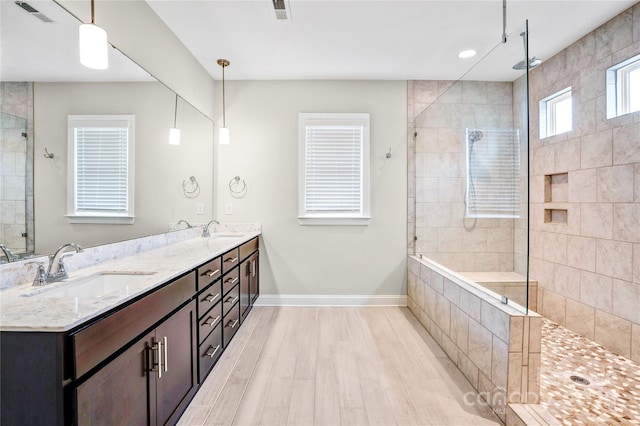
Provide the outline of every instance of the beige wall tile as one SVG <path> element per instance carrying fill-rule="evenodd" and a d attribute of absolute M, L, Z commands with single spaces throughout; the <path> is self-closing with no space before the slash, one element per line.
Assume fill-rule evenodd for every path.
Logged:
<path fill-rule="evenodd" d="M 469 320 L 469 316 L 456 306 L 452 306 L 451 311 L 451 333 L 450 335 L 453 342 L 464 352 L 468 352 L 468 338 L 469 330 L 468 326 Z"/>
<path fill-rule="evenodd" d="M 433 317 L 436 315 L 436 301 L 439 294 L 431 287 L 427 285 L 424 288 L 424 305 L 422 309 L 430 316 Z"/>
<path fill-rule="evenodd" d="M 422 226 L 436 228 L 446 228 L 450 226 L 451 217 L 451 205 L 447 203 L 425 203 L 422 211 L 418 210 L 417 221 L 418 219 L 417 226 L 421 226 L 420 221 L 422 217 L 423 224 Z"/>
<path fill-rule="evenodd" d="M 491 382 L 495 385 L 506 389 L 507 385 L 509 355 L 508 344 L 503 341 L 494 335 L 493 337 L 492 352 Z"/>
<path fill-rule="evenodd" d="M 481 299 L 477 296 L 465 290 L 461 289 L 460 296 L 460 302 L 459 306 L 461 310 L 467 314 L 473 319 L 478 322 L 480 322 L 481 316 Z"/>
<path fill-rule="evenodd" d="M 487 272 L 498 271 L 500 266 L 500 257 L 499 253 L 476 253 L 475 257 L 476 259 L 476 263 L 475 270 L 481 272 Z"/>
<path fill-rule="evenodd" d="M 430 284 L 438 293 L 443 294 L 444 292 L 443 276 L 436 272 L 432 270 L 431 269 L 430 280 Z"/>
<path fill-rule="evenodd" d="M 627 321 L 598 310 L 596 312 L 595 337 L 596 341 L 602 344 L 613 351 L 627 358 L 631 356 L 631 323 Z"/>
<path fill-rule="evenodd" d="M 438 181 L 438 201 L 443 202 L 464 202 L 463 179 L 461 178 L 439 178 Z"/>
<path fill-rule="evenodd" d="M 596 44 L 596 58 L 598 59 L 609 55 L 627 46 L 633 42 L 632 17 L 631 11 L 629 9 L 597 29 L 594 33 Z"/>
<path fill-rule="evenodd" d="M 469 321 L 469 331 L 468 354 L 471 361 L 486 375 L 490 376 L 491 372 L 492 342 L 493 336 L 491 332 L 475 321 L 471 319 Z"/>
<path fill-rule="evenodd" d="M 532 170 L 534 175 L 538 175 L 551 174 L 555 172 L 555 151 L 553 145 L 548 145 L 533 150 L 532 161 Z"/>
<path fill-rule="evenodd" d="M 633 202 L 634 196 L 633 184 L 634 178 L 634 165 L 624 165 L 620 166 L 606 167 L 597 169 L 597 202 Z"/>
<path fill-rule="evenodd" d="M 524 325 L 524 318 L 517 316 L 510 316 L 509 337 L 509 352 L 522 352 L 523 345 Z"/>
<path fill-rule="evenodd" d="M 513 252 L 513 230 L 508 228 L 495 228 L 487 230 L 487 251 L 494 252 Z"/>
<path fill-rule="evenodd" d="M 595 263 L 596 239 L 592 238 L 575 236 L 568 236 L 567 241 L 567 264 L 570 266 L 593 272 L 595 272 Z"/>
<path fill-rule="evenodd" d="M 587 134 L 581 138 L 581 149 L 580 156 L 582 169 L 588 169 L 598 167 L 602 167 L 611 166 L 613 163 L 613 132 L 610 130 L 606 130 L 601 132 L 593 134 Z"/>
<path fill-rule="evenodd" d="M 567 236 L 565 235 L 551 233 L 548 232 L 544 234 L 544 259 L 553 262 L 559 263 L 566 264 L 567 260 Z"/>
<path fill-rule="evenodd" d="M 640 244 L 634 244 L 633 251 L 633 282 L 638 283 L 640 283 Z"/>
<path fill-rule="evenodd" d="M 522 353 L 517 352 L 515 353 L 509 353 L 507 386 L 508 392 L 508 401 L 511 403 L 518 403 L 525 402 L 521 391 L 522 387 Z"/>
<path fill-rule="evenodd" d="M 580 290 L 580 271 L 579 269 L 561 265 L 562 264 L 555 264 L 555 274 L 554 278 L 555 286 L 555 292 L 558 294 L 575 300 L 579 300 Z"/>
<path fill-rule="evenodd" d="M 451 171 L 450 164 L 451 158 L 449 153 L 427 153 L 426 154 L 422 154 L 424 163 L 424 177 L 450 177 Z M 418 173 L 418 166 L 416 169 L 416 173 Z"/>
<path fill-rule="evenodd" d="M 582 236 L 611 239 L 613 234 L 613 205 L 606 203 L 600 203 L 596 204 L 581 204 L 581 234 Z"/>
<path fill-rule="evenodd" d="M 486 301 L 482 301 L 481 308 L 481 324 L 488 330 L 500 338 L 503 342 L 508 343 L 509 337 L 509 328 L 510 322 L 509 315 L 497 307 L 491 304 Z"/>
<path fill-rule="evenodd" d="M 640 325 L 636 324 L 632 324 L 632 335 L 631 356 L 631 360 L 636 362 L 640 362 Z"/>
<path fill-rule="evenodd" d="M 634 175 L 634 186 L 635 190 L 634 195 L 634 202 L 640 202 L 640 164 L 635 164 Z"/>
<path fill-rule="evenodd" d="M 541 353 L 542 325 L 542 317 L 538 316 L 528 316 L 529 322 L 529 334 L 528 353 Z M 526 327 L 526 321 L 525 324 Z"/>
<path fill-rule="evenodd" d="M 544 291 L 543 296 L 543 315 L 551 320 L 556 322 L 562 325 L 566 324 L 565 307 L 566 303 L 566 299 L 562 296 L 556 294 L 550 291 Z"/>
<path fill-rule="evenodd" d="M 614 279 L 613 282 L 613 314 L 617 316 L 640 325 L 640 284 Z"/>
<path fill-rule="evenodd" d="M 636 203 L 632 204 L 614 204 L 613 238 L 617 240 L 633 242 L 640 242 L 640 204 Z"/>
<path fill-rule="evenodd" d="M 567 298 L 566 311 L 566 327 L 579 334 L 591 339 L 595 339 L 595 308 L 579 302 Z"/>
<path fill-rule="evenodd" d="M 458 355 L 458 360 L 457 365 L 463 374 L 475 389 L 479 388 L 478 387 L 478 380 L 479 370 L 477 366 L 471 361 L 472 360 L 460 351 Z"/>
<path fill-rule="evenodd" d="M 446 299 L 447 299 L 455 305 L 459 305 L 460 293 L 460 286 L 454 283 L 445 277 L 443 280 L 444 290 L 444 295 Z"/>
<path fill-rule="evenodd" d="M 445 352 L 449 357 L 450 359 L 454 360 L 458 359 L 458 355 L 459 349 L 455 344 L 447 335 L 443 333 L 442 338 L 442 347 Z"/>
<path fill-rule="evenodd" d="M 580 302 L 596 308 L 602 311 L 612 312 L 612 293 L 613 279 L 610 277 L 583 271 L 582 270 L 581 275 Z"/>
<path fill-rule="evenodd" d="M 613 165 L 635 163 L 640 162 L 640 123 L 636 123 L 625 126 L 616 128 L 613 131 Z"/>
<path fill-rule="evenodd" d="M 569 188 L 569 202 L 595 202 L 597 195 L 596 185 L 597 179 L 597 169 L 588 169 L 586 170 L 582 170 L 569 172 L 569 180 L 568 184 Z"/>
<path fill-rule="evenodd" d="M 554 148 L 555 150 L 554 156 L 555 162 L 555 168 L 556 172 L 561 173 L 567 172 L 571 170 L 576 170 L 581 168 L 581 145 L 579 137 L 567 141 L 556 144 Z"/>
<path fill-rule="evenodd" d="M 636 4 L 632 9 L 633 17 L 633 40 L 636 42 L 640 41 L 640 5 Z"/>
<path fill-rule="evenodd" d="M 607 240 L 596 240 L 596 272 L 605 275 L 624 280 L 631 281 L 632 279 L 633 245 L 630 243 Z"/>
<path fill-rule="evenodd" d="M 477 227 L 470 230 L 463 230 L 462 234 L 462 238 L 463 250 L 467 252 L 487 252 L 487 228 L 477 228 Z"/>
<path fill-rule="evenodd" d="M 439 179 L 433 178 L 416 178 L 416 202 L 438 202 L 438 191 Z"/>
<path fill-rule="evenodd" d="M 434 320 L 444 333 L 448 335 L 450 334 L 450 315 L 451 303 L 442 295 L 438 294 L 436 298 L 435 315 Z"/>

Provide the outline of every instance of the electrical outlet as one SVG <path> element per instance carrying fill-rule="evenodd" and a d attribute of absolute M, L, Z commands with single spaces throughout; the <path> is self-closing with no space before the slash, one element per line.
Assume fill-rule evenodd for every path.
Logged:
<path fill-rule="evenodd" d="M 204 204 L 202 203 L 197 203 L 196 206 L 196 214 L 201 215 L 205 214 L 204 213 Z"/>
<path fill-rule="evenodd" d="M 226 203 L 225 206 L 225 214 L 230 215 L 232 215 L 232 209 L 233 211 L 232 204 L 233 203 Z"/>

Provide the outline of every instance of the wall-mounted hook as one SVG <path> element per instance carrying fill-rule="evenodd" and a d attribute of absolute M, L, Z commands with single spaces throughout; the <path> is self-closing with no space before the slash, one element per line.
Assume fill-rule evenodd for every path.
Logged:
<path fill-rule="evenodd" d="M 392 156 L 391 152 L 391 148 L 390 147 L 388 153 L 385 154 L 386 159 L 390 159 Z"/>
<path fill-rule="evenodd" d="M 56 156 L 52 153 L 49 153 L 46 147 L 44 149 L 45 152 L 44 157 L 48 159 L 52 159 Z"/>

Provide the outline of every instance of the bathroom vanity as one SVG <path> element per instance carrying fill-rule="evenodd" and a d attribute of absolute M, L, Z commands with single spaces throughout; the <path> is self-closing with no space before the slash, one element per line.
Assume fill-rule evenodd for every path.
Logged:
<path fill-rule="evenodd" d="M 38 288 L 26 284 L 2 290 L 1 373 L 1 425 L 51 424 L 60 425 L 175 424 L 197 390 L 238 330 L 259 294 L 259 232 L 238 235 L 213 235 L 209 238 L 196 238 L 77 271 L 68 280 Z"/>

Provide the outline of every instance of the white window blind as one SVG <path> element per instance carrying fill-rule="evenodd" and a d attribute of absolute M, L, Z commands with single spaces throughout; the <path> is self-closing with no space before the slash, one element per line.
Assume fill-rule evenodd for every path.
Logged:
<path fill-rule="evenodd" d="M 128 210 L 128 127 L 79 127 L 75 129 L 76 159 L 76 189 L 76 200 L 75 211 L 80 212 L 102 211 L 124 213 Z"/>
<path fill-rule="evenodd" d="M 68 218 L 71 223 L 133 223 L 133 163 L 134 115 L 79 116 L 69 116 L 69 173 Z"/>
<path fill-rule="evenodd" d="M 369 184 L 368 179 L 368 114 L 301 114 L 301 162 L 300 166 L 301 184 L 300 219 L 323 219 L 316 224 L 353 224 L 353 222 L 340 223 L 332 219 L 368 219 L 369 210 L 368 201 Z"/>
<path fill-rule="evenodd" d="M 493 129 L 487 130 L 467 129 L 466 138 L 467 142 L 466 213 L 468 217 L 519 217 L 520 199 L 519 195 L 520 183 L 520 152 L 519 133 L 517 129 Z"/>

